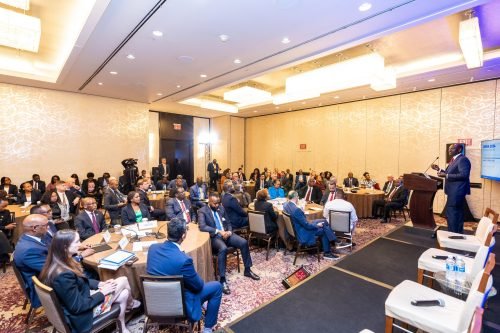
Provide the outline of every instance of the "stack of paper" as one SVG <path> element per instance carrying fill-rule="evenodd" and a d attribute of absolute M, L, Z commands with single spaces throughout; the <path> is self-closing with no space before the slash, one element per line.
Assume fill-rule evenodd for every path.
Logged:
<path fill-rule="evenodd" d="M 129 260 L 133 258 L 135 254 L 131 252 L 122 250 L 119 250 L 100 260 L 99 268 L 103 268 L 112 270 L 116 270 L 115 271 Z"/>

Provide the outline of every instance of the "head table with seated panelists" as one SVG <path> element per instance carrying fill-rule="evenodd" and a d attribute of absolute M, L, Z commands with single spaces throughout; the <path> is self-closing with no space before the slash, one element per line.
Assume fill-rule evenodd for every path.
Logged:
<path fill-rule="evenodd" d="M 249 226 L 248 212 L 257 211 L 264 213 L 264 231 L 269 234 L 278 233 L 277 246 L 291 250 L 293 245 L 283 218 L 284 213 L 291 219 L 297 245 L 308 247 L 320 242 L 324 259 L 338 259 L 334 252 L 337 238 L 330 225 L 328 210 L 347 211 L 351 217 L 349 233 L 353 234 L 358 217 L 387 216 L 386 210 L 400 198 L 399 204 L 406 204 L 407 192 L 402 191 L 402 177 L 396 182 L 390 175 L 382 190 L 366 171 L 361 182 L 350 173 L 337 187 L 337 179 L 330 172 L 310 173 L 299 171 L 294 175 L 287 171 L 254 170 L 248 181 L 241 168 L 232 174 L 228 168 L 220 178 L 219 171 L 211 173 L 211 182 L 207 185 L 200 176 L 190 188 L 181 175 L 170 181 L 166 173 L 153 180 L 144 175 L 137 180 L 135 190 L 124 194 L 121 181 L 105 173 L 96 180 L 91 171 L 81 185 L 75 174 L 62 182 L 59 176 L 53 176 L 47 186 L 36 173 L 30 181 L 21 184 L 21 193 L 8 177 L 3 177 L 0 189 L 0 230 L 16 248 L 13 261 L 27 286 L 27 292 L 34 307 L 40 305 L 32 278 L 36 277 L 53 288 L 63 307 L 67 323 L 73 332 L 87 332 L 95 319 L 106 307 L 106 302 L 120 304 L 118 318 L 125 332 L 124 312 L 140 305 L 139 300 L 144 298 L 141 292 L 141 275 L 179 275 L 183 277 L 188 319 L 192 322 L 201 318 L 201 304 L 208 301 L 204 332 L 210 332 L 216 322 L 222 294 L 232 293 L 226 275 L 227 254 L 236 249 L 241 255 L 244 268 L 243 275 L 254 280 L 261 278 L 252 271 L 252 258 L 246 236 L 254 231 Z M 82 303 L 76 308 L 60 288 L 74 284 L 76 289 L 71 297 Z"/>

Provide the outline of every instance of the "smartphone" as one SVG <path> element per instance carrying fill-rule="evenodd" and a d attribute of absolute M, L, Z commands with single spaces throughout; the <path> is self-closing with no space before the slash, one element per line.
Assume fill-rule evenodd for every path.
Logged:
<path fill-rule="evenodd" d="M 457 235 L 455 236 L 450 236 L 447 238 L 452 239 L 466 239 L 466 237 L 464 236 Z"/>
<path fill-rule="evenodd" d="M 440 260 L 446 260 L 448 257 L 449 256 L 439 255 L 433 255 L 432 258 Z"/>

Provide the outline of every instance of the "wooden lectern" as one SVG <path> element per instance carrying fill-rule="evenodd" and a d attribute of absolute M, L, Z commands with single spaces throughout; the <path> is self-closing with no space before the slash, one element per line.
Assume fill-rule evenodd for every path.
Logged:
<path fill-rule="evenodd" d="M 442 188 L 443 181 L 440 178 L 427 176 L 421 173 L 415 173 L 413 174 L 404 174 L 403 179 L 405 188 L 413 191 L 410 201 L 410 215 L 413 226 L 430 229 L 435 229 L 436 226 L 433 214 L 433 200 L 438 189 Z"/>

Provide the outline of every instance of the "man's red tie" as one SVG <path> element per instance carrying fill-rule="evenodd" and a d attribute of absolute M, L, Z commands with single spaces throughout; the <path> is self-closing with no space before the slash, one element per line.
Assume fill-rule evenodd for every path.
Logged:
<path fill-rule="evenodd" d="M 189 224 L 191 222 L 190 217 L 189 211 L 187 211 L 183 201 L 181 201 L 181 207 L 183 211 L 184 214 L 185 212 L 186 220 Z"/>
<path fill-rule="evenodd" d="M 330 196 L 329 201 L 332 201 L 334 198 L 334 192 L 331 192 Z"/>
<path fill-rule="evenodd" d="M 91 213 L 92 217 L 92 222 L 94 231 L 96 234 L 100 233 L 99 226 L 98 226 L 94 212 Z"/>
<path fill-rule="evenodd" d="M 309 202 L 311 197 L 312 187 L 309 187 L 305 197 L 305 199 L 308 203 Z"/>

